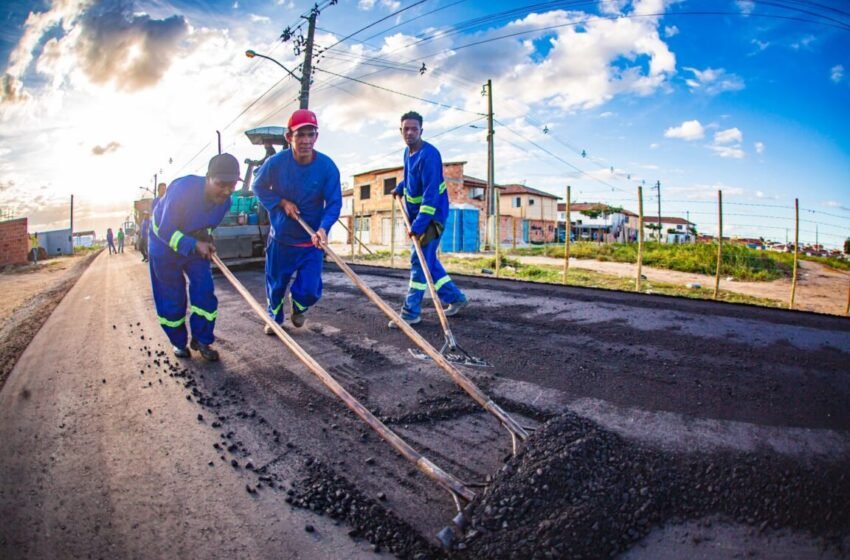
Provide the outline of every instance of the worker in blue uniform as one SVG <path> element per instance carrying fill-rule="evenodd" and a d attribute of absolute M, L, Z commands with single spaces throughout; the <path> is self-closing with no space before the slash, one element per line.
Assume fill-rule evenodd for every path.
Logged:
<path fill-rule="evenodd" d="M 230 197 L 240 176 L 238 161 L 233 155 L 224 153 L 211 158 L 205 177 L 191 175 L 174 180 L 163 197 L 156 204 L 152 216 L 148 247 L 153 294 L 159 321 L 173 346 L 174 354 L 179 357 L 190 357 L 186 324 L 187 291 L 186 282 L 188 277 L 191 309 L 189 322 L 192 334 L 191 347 L 209 361 L 219 360 L 219 353 L 210 347 L 214 340 L 214 327 L 218 312 L 209 258 L 216 252 L 211 233 L 231 207 Z"/>
<path fill-rule="evenodd" d="M 327 233 L 339 217 L 342 202 L 339 170 L 331 158 L 313 149 L 318 137 L 318 123 L 316 115 L 312 111 L 301 108 L 292 114 L 288 122 L 286 138 L 291 147 L 268 158 L 260 169 L 253 183 L 253 189 L 259 201 L 269 211 L 270 229 L 266 249 L 266 285 L 269 316 L 279 324 L 283 323 L 285 315 L 283 304 L 286 291 L 294 275 L 290 291 L 292 304 L 291 321 L 296 328 L 304 325 L 306 311 L 321 299 L 323 255 L 321 248 L 327 241 Z M 299 215 L 316 233 L 311 237 L 294 218 Z M 265 334 L 274 334 L 271 328 L 266 324 Z"/>
<path fill-rule="evenodd" d="M 400 131 L 406 146 L 404 153 L 404 177 L 393 192 L 393 196 L 402 198 L 411 223 L 410 237 L 418 239 L 438 296 L 445 307 L 446 316 L 453 316 L 469 304 L 469 298 L 462 293 L 451 279 L 437 257 L 437 251 L 449 210 L 449 199 L 443 175 L 443 167 L 440 153 L 433 145 L 421 139 L 423 119 L 420 114 L 412 111 L 402 115 Z M 414 248 L 411 252 L 411 272 L 408 292 L 401 313 L 401 318 L 411 325 L 421 322 L 421 303 L 428 285 L 417 253 Z M 395 328 L 395 323 L 391 321 L 388 326 Z"/>

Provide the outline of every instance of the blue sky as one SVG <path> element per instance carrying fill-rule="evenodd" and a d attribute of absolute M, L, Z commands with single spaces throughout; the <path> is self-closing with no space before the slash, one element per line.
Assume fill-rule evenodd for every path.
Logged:
<path fill-rule="evenodd" d="M 467 160 L 467 174 L 486 178 L 485 98 L 480 95 L 482 84 L 492 78 L 496 119 L 496 181 L 502 183 L 520 182 L 561 196 L 570 183 L 574 201 L 604 201 L 636 210 L 636 186 L 643 183 L 646 211 L 656 213 L 655 181 L 661 181 L 662 214 L 689 217 L 703 233 L 716 234 L 716 191 L 724 191 L 724 234 L 783 240 L 793 227 L 793 199 L 800 198 L 802 240 L 838 247 L 850 233 L 850 8 L 846 2 L 683 0 L 524 2 L 465 0 L 342 0 L 321 10 L 316 42 L 324 48 L 372 23 L 390 17 L 336 45 L 318 61 L 309 105 L 318 113 L 322 131 L 317 148 L 334 158 L 348 183 L 354 173 L 400 162 L 403 145 L 397 133 L 398 115 L 412 108 L 425 114 L 425 133 L 449 160 Z M 215 150 L 215 129 L 222 130 L 224 147 L 242 159 L 259 155 L 241 133 L 254 125 L 283 124 L 297 104 L 298 85 L 272 62 L 244 58 L 246 48 L 273 56 L 294 70 L 301 60 L 278 37 L 286 26 L 297 26 L 313 2 L 289 0 L 205 2 L 63 1 L 5 3 L 0 41 L 0 63 L 4 64 L 0 113 L 0 208 L 30 217 L 31 230 L 63 227 L 70 195 L 74 193 L 78 228 L 102 230 L 121 221 L 156 173 L 167 180 L 189 173 L 200 173 Z"/>

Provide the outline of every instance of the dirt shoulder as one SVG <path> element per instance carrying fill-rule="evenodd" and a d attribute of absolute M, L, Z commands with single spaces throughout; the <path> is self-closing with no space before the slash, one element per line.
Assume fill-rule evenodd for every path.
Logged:
<path fill-rule="evenodd" d="M 0 293 L 4 294 L 0 301 L 0 389 L 22 353 L 56 306 L 75 283 L 93 260 L 100 253 L 88 253 L 77 256 L 60 257 L 44 261 L 35 266 L 27 265 L 16 267 L 9 267 L 0 274 Z"/>

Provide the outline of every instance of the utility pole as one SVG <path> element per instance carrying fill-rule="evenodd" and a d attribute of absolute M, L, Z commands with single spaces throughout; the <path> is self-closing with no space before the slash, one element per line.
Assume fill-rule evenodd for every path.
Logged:
<path fill-rule="evenodd" d="M 493 115 L 492 80 L 488 80 L 485 87 L 488 100 L 487 107 L 488 130 L 487 134 L 488 150 L 487 175 L 488 193 L 486 204 L 486 215 L 487 221 L 485 235 L 485 250 L 489 250 L 491 245 L 491 241 L 497 238 L 499 225 L 495 223 L 494 218 L 496 205 L 500 202 L 497 198 L 495 191 L 494 168 L 494 138 Z"/>
<path fill-rule="evenodd" d="M 312 79 L 312 59 L 316 18 L 318 14 L 318 8 L 314 6 L 308 18 L 308 31 L 305 48 L 305 57 L 302 67 L 301 78 L 300 109 L 308 109 L 310 87 Z"/>
<path fill-rule="evenodd" d="M 661 232 L 662 228 L 661 213 L 661 188 L 660 181 L 657 181 L 653 189 L 658 191 L 657 195 L 658 197 L 658 223 L 657 238 L 660 244 L 661 240 Z"/>

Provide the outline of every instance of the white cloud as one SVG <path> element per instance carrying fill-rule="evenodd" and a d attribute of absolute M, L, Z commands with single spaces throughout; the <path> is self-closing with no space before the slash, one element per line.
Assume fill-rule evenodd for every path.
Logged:
<path fill-rule="evenodd" d="M 723 144 L 738 143 L 742 142 L 743 138 L 741 131 L 737 128 L 733 128 L 715 132 L 714 139 L 715 144 Z"/>
<path fill-rule="evenodd" d="M 608 111 L 601 113 L 599 116 L 599 118 L 609 118 L 614 116 L 615 114 L 616 113 L 609 111 Z"/>
<path fill-rule="evenodd" d="M 238 0 L 235 0 L 232 6 L 233 9 L 238 9 L 240 5 L 239 4 Z"/>
<path fill-rule="evenodd" d="M 657 149 L 659 146 L 659 144 L 657 143 L 651 143 L 649 146 L 650 149 Z"/>
<path fill-rule="evenodd" d="M 833 66 L 830 70 L 830 78 L 832 82 L 839 83 L 843 79 L 844 75 L 844 66 L 839 64 L 840 65 Z"/>
<path fill-rule="evenodd" d="M 710 95 L 716 95 L 723 92 L 730 91 L 736 91 L 744 89 L 745 84 L 742 78 L 733 74 L 729 74 L 723 69 L 716 69 L 708 68 L 702 71 L 695 68 L 685 67 L 684 70 L 691 72 L 695 78 L 686 79 L 686 83 L 692 91 L 700 91 Z"/>
<path fill-rule="evenodd" d="M 270 23 L 271 21 L 270 17 L 254 14 L 250 14 L 250 20 L 254 23 Z"/>
<path fill-rule="evenodd" d="M 670 38 L 675 36 L 679 34 L 679 30 L 677 26 L 673 25 L 671 26 L 665 26 L 664 30 L 664 34 L 665 38 Z"/>
<path fill-rule="evenodd" d="M 807 50 L 810 48 L 811 44 L 815 42 L 816 37 L 812 35 L 806 35 L 799 40 L 792 43 L 791 48 L 795 50 Z"/>
<path fill-rule="evenodd" d="M 755 142 L 754 144 L 754 148 L 757 154 L 763 154 L 765 150 L 765 147 L 764 143 L 760 142 Z"/>
<path fill-rule="evenodd" d="M 677 138 L 689 141 L 697 140 L 704 137 L 704 128 L 698 120 L 684 121 L 680 126 L 668 128 L 663 135 L 668 138 Z"/>
<path fill-rule="evenodd" d="M 756 46 L 758 51 L 760 52 L 765 50 L 769 47 L 771 43 L 767 41 L 762 41 L 758 39 L 752 39 L 750 43 Z"/>
<path fill-rule="evenodd" d="M 736 4 L 741 13 L 745 15 L 750 15 L 754 11 L 755 7 L 755 2 L 751 0 L 736 0 Z"/>
<path fill-rule="evenodd" d="M 374 6 L 375 4 L 375 0 L 359 0 L 358 5 L 358 9 L 362 10 L 367 11 L 371 10 Z"/>
<path fill-rule="evenodd" d="M 708 147 L 713 151 L 719 156 L 723 158 L 743 159 L 745 155 L 744 151 L 740 147 L 736 146 L 731 146 L 713 145 Z"/>

